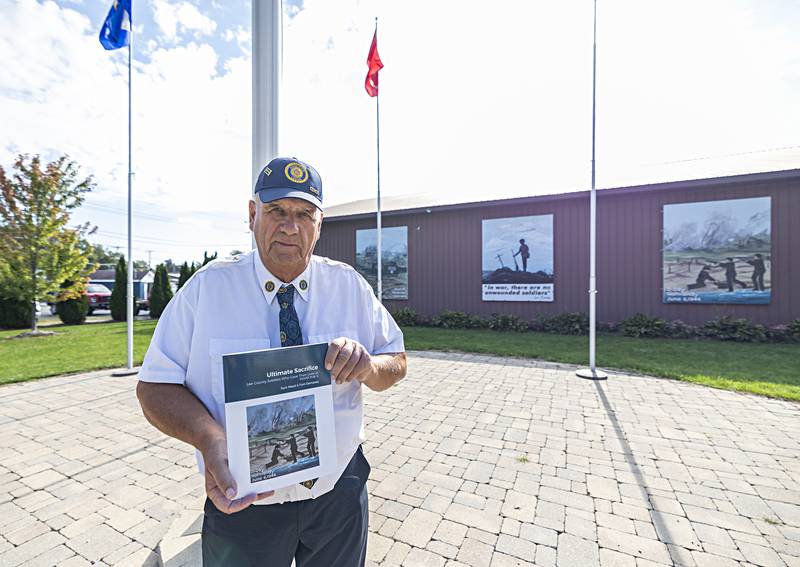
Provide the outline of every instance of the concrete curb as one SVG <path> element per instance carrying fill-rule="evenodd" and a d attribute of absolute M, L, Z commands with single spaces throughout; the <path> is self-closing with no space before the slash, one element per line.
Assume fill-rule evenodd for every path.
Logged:
<path fill-rule="evenodd" d="M 202 564 L 201 534 L 203 518 L 203 511 L 190 510 L 180 514 L 170 527 L 159 544 L 157 550 L 159 558 L 159 566 L 166 567 L 194 567 Z"/>

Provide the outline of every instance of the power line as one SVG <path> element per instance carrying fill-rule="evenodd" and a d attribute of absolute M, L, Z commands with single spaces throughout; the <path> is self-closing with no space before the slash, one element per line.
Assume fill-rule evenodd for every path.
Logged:
<path fill-rule="evenodd" d="M 127 209 L 117 208 L 107 205 L 87 204 L 85 203 L 81 206 L 84 207 L 102 212 L 123 216 L 127 216 Z M 148 213 L 134 212 L 132 217 L 147 219 L 155 222 L 159 222 L 167 224 L 175 224 L 176 219 L 152 214 Z M 213 228 L 219 230 L 228 230 L 231 228 L 212 224 L 203 223 L 205 228 Z"/>
<path fill-rule="evenodd" d="M 87 208 L 109 213 L 123 215 L 127 215 L 127 211 L 122 209 L 115 208 L 110 206 L 84 203 L 82 206 Z M 132 216 L 162 222 L 174 223 L 176 219 L 150 214 L 148 213 L 134 212 Z"/>
<path fill-rule="evenodd" d="M 206 248 L 214 246 L 220 247 L 237 246 L 242 246 L 242 243 L 234 244 L 219 244 L 215 243 L 209 244 L 207 241 L 205 244 L 191 243 L 183 241 L 179 241 L 149 237 L 140 237 L 135 238 L 137 242 L 142 241 L 146 244 L 157 244 L 176 246 Z M 125 234 L 97 230 L 94 234 L 110 238 L 121 239 L 127 239 L 127 235 Z"/>
<path fill-rule="evenodd" d="M 733 157 L 763 153 L 794 149 L 800 149 L 800 145 L 796 145 L 794 146 L 788 146 L 755 150 L 750 151 L 716 155 L 705 156 L 671 161 L 650 163 L 644 165 L 665 165 L 690 162 L 728 157 Z"/>

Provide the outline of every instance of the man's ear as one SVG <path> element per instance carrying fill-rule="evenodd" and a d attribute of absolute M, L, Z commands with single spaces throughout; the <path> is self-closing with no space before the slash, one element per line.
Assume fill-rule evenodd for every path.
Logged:
<path fill-rule="evenodd" d="M 256 203 L 252 200 L 250 200 L 248 205 L 249 225 L 250 230 L 253 231 L 254 229 L 254 223 L 256 212 Z"/>

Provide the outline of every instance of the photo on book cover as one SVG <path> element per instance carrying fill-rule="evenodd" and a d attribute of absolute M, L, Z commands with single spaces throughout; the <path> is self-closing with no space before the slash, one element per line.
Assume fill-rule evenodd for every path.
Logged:
<path fill-rule="evenodd" d="M 251 483 L 292 473 L 319 465 L 319 456 L 317 448 L 317 427 L 315 395 L 308 395 L 296 398 L 250 406 L 247 410 L 250 474 Z"/>
<path fill-rule="evenodd" d="M 338 465 L 332 392 L 330 372 L 324 368 L 327 342 L 309 345 L 222 354 L 222 361 L 225 395 L 225 421 L 229 466 L 237 486 L 237 498 L 247 494 L 260 493 L 291 486 L 333 473 Z"/>

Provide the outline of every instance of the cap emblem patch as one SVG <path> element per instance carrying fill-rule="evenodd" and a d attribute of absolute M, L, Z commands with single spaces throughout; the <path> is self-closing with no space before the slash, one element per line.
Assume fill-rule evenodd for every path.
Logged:
<path fill-rule="evenodd" d="M 285 168 L 285 174 L 287 178 L 291 181 L 299 184 L 308 181 L 308 172 L 306 168 L 302 165 L 296 162 L 290 162 Z"/>
<path fill-rule="evenodd" d="M 266 176 L 269 176 L 272 172 L 272 171 L 268 166 L 266 167 L 265 167 L 263 171 Z"/>

